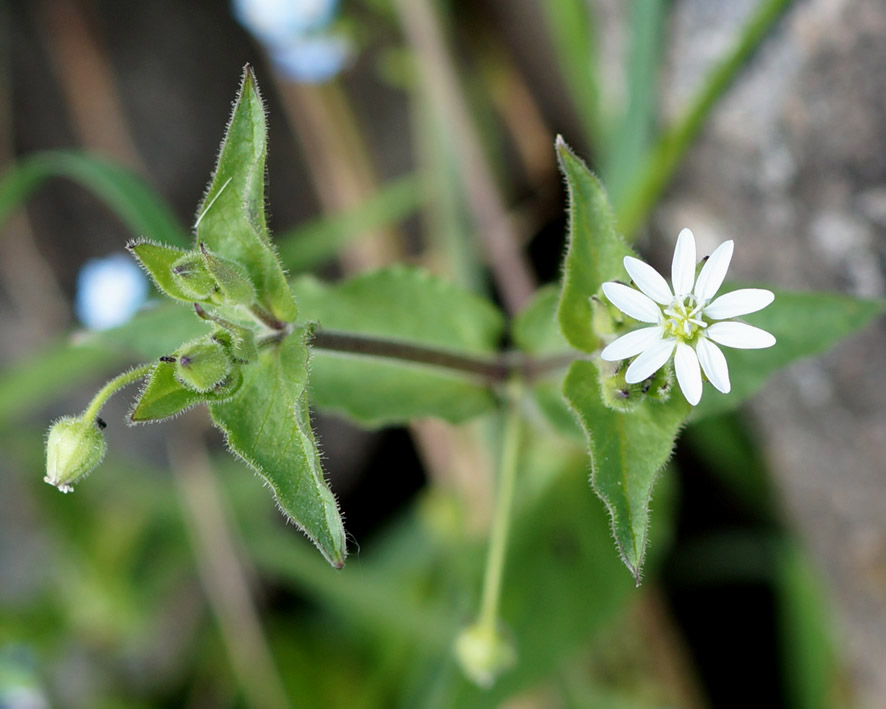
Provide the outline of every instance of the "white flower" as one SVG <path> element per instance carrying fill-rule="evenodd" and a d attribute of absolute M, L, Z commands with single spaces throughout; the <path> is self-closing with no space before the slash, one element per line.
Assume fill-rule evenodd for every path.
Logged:
<path fill-rule="evenodd" d="M 608 361 L 616 361 L 637 356 L 628 368 L 625 377 L 626 383 L 638 383 L 653 375 L 673 356 L 677 380 L 686 399 L 693 406 L 699 403 L 702 393 L 702 370 L 715 389 L 728 394 L 731 388 L 726 360 L 716 343 L 732 348 L 755 349 L 772 347 L 777 340 L 767 331 L 729 319 L 763 309 L 774 300 L 774 293 L 763 289 L 740 289 L 713 299 L 724 280 L 733 252 L 733 241 L 725 241 L 709 257 L 696 279 L 696 249 L 694 236 L 688 228 L 679 233 L 672 264 L 673 292 L 665 279 L 652 267 L 633 257 L 624 257 L 624 266 L 640 291 L 616 282 L 606 282 L 601 286 L 609 301 L 630 317 L 653 325 L 624 334 L 603 349 L 601 358 Z"/>

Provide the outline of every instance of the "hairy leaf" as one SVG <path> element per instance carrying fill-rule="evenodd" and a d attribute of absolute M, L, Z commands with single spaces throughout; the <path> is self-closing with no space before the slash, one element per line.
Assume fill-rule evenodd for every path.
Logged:
<path fill-rule="evenodd" d="M 412 344 L 432 346 L 463 354 L 488 354 L 494 352 L 503 328 L 503 319 L 497 310 L 486 301 L 416 268 L 395 267 L 357 277 L 335 286 L 327 286 L 310 277 L 298 278 L 293 285 L 304 318 L 320 323 L 321 328 L 377 336 Z M 459 422 L 490 409 L 496 402 L 490 387 L 475 377 L 433 366 L 315 349 L 312 362 L 311 383 L 312 400 L 320 407 L 342 412 L 364 424 L 375 425 L 402 422 L 419 417 L 437 417 L 452 422 Z"/>
<path fill-rule="evenodd" d="M 602 401 L 597 369 L 590 361 L 576 361 L 571 366 L 563 385 L 563 392 L 578 417 L 587 437 L 591 462 L 591 483 L 608 510 L 616 544 L 624 562 L 639 583 L 648 539 L 649 504 L 653 487 L 659 472 L 670 457 L 678 431 L 689 413 L 690 405 L 676 392 L 665 402 L 646 400 L 632 413 L 618 413 L 606 407 Z"/>
<path fill-rule="evenodd" d="M 130 415 L 130 420 L 134 423 L 158 422 L 174 416 L 185 411 L 198 403 L 228 400 L 242 387 L 243 376 L 239 368 L 232 372 L 221 386 L 208 392 L 199 393 L 182 385 L 175 377 L 175 363 L 161 361 L 155 366 Z"/>
<path fill-rule="evenodd" d="M 195 228 L 197 244 L 202 243 L 217 255 L 243 265 L 258 293 L 260 302 L 276 317 L 285 321 L 294 321 L 297 310 L 277 255 L 271 243 L 265 217 L 265 163 L 267 148 L 267 132 L 264 108 L 253 72 L 247 67 L 222 146 L 213 178 L 202 203 Z"/>
<path fill-rule="evenodd" d="M 243 367 L 244 382 L 237 397 L 229 402 L 209 404 L 213 421 L 225 434 L 229 448 L 265 479 L 270 486 L 283 513 L 303 531 L 333 566 L 342 567 L 346 554 L 345 534 L 336 500 L 325 481 L 309 416 L 307 390 L 309 353 L 305 341 L 306 330 L 298 329 L 276 346 L 262 351 L 258 363 Z"/>
<path fill-rule="evenodd" d="M 569 232 L 568 247 L 564 263 L 563 284 L 558 314 L 561 331 L 570 345 L 587 353 L 600 347 L 599 337 L 593 331 L 590 297 L 597 295 L 603 282 L 624 277 L 623 257 L 633 253 L 615 230 L 613 213 L 601 183 L 574 154 L 559 136 L 556 146 L 560 166 L 566 180 L 569 197 Z"/>
<path fill-rule="evenodd" d="M 861 299 L 837 294 L 776 292 L 774 302 L 763 310 L 740 318 L 748 323 L 772 333 L 777 341 L 773 347 L 760 350 L 741 350 L 722 347 L 727 360 L 732 386 L 731 394 L 723 395 L 710 388 L 693 412 L 692 420 L 696 420 L 734 409 L 761 388 L 772 373 L 795 360 L 823 352 L 844 338 L 865 326 L 886 311 L 886 302 Z"/>
<path fill-rule="evenodd" d="M 188 293 L 182 290 L 173 275 L 172 265 L 188 252 L 181 249 L 160 244 L 145 240 L 136 240 L 127 244 L 127 248 L 148 274 L 161 292 L 175 299 L 188 302 L 193 302 L 194 298 Z"/>

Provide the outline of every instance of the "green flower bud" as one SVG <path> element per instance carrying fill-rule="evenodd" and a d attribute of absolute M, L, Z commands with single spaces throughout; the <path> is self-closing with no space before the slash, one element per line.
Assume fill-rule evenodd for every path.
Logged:
<path fill-rule="evenodd" d="M 213 254 L 201 242 L 200 249 L 207 270 L 216 283 L 221 295 L 219 304 L 232 305 L 252 305 L 256 299 L 256 291 L 251 281 L 245 271 L 239 264 L 217 256 Z"/>
<path fill-rule="evenodd" d="M 104 426 L 100 418 L 92 421 L 79 417 L 66 416 L 55 422 L 49 430 L 46 443 L 46 471 L 45 482 L 55 486 L 61 491 L 67 493 L 73 490 L 72 485 L 96 467 L 101 462 L 106 450 L 106 442 L 101 430 Z"/>
<path fill-rule="evenodd" d="M 671 387 L 671 372 L 669 367 L 662 367 L 647 379 L 637 383 L 630 384 L 626 382 L 625 377 L 627 366 L 626 362 L 609 362 L 600 359 L 596 360 L 599 372 L 602 398 L 605 405 L 614 410 L 625 413 L 633 411 L 647 398 L 663 401 L 669 399 Z"/>
<path fill-rule="evenodd" d="M 173 263 L 171 268 L 173 279 L 181 292 L 197 301 L 205 301 L 210 300 L 217 289 L 217 284 L 200 254 L 191 252 L 183 255 Z"/>
<path fill-rule="evenodd" d="M 176 354 L 175 378 L 184 386 L 200 393 L 204 393 L 213 389 L 223 381 L 231 372 L 233 365 L 231 358 L 223 345 L 209 338 L 205 338 L 185 345 Z"/>
<path fill-rule="evenodd" d="M 491 687 L 496 678 L 516 662 L 516 653 L 511 643 L 507 640 L 496 629 L 484 624 L 478 623 L 463 629 L 457 638 L 454 650 L 456 659 L 466 676 L 477 685 L 484 688 Z"/>

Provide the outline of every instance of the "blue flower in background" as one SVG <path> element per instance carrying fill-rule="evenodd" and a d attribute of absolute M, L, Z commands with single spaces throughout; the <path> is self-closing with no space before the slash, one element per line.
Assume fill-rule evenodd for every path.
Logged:
<path fill-rule="evenodd" d="M 80 322 L 89 330 L 104 330 L 124 323 L 129 320 L 148 297 L 148 281 L 144 274 L 128 255 L 116 254 L 102 259 L 92 259 L 86 262 L 78 274 L 75 301 L 75 313 Z"/>
<path fill-rule="evenodd" d="M 233 12 L 237 20 L 262 43 L 271 47 L 287 44 L 299 36 L 325 29 L 335 16 L 338 4 L 337 0 L 233 0 Z"/>
<path fill-rule="evenodd" d="M 264 45 L 277 71 L 290 80 L 305 83 L 323 83 L 335 77 L 346 66 L 351 54 L 351 44 L 346 37 L 329 29 L 338 8 L 338 0 L 233 0 L 233 12 L 237 20 Z"/>
<path fill-rule="evenodd" d="M 351 51 L 350 44 L 347 40 L 339 36 L 326 35 L 304 38 L 270 53 L 275 67 L 280 73 L 295 81 L 307 83 L 323 83 L 335 77 L 347 63 Z"/>

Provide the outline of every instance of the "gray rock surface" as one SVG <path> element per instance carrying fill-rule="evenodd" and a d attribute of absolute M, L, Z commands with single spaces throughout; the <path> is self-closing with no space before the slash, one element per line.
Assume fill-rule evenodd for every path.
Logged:
<path fill-rule="evenodd" d="M 735 237 L 737 244 L 733 275 L 739 279 L 766 281 L 783 288 L 827 290 L 880 299 L 886 294 L 886 6 L 882 0 L 810 0 L 796 3 L 719 106 L 655 219 L 661 233 L 676 235 L 682 225 L 692 225 L 704 246 Z M 775 378 L 752 405 L 788 513 L 805 538 L 831 592 L 840 626 L 837 632 L 847 653 L 850 685 L 860 707 L 886 707 L 886 357 L 886 323 L 882 320 L 823 357 L 799 363 Z M 689 97 L 711 63 L 728 48 L 739 26 L 757 3 L 750 0 L 685 0 L 677 4 L 666 71 L 666 112 L 673 116 Z"/>

